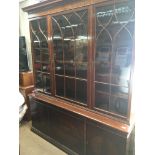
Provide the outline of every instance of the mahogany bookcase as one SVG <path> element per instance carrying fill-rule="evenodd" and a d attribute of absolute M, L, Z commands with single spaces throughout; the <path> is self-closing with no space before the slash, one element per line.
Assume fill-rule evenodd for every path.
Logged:
<path fill-rule="evenodd" d="M 132 136 L 134 128 L 134 115 L 132 105 L 132 80 L 134 65 L 134 28 L 135 20 L 134 16 L 135 12 L 133 0 L 56 0 L 52 1 L 46 1 L 23 8 L 29 14 L 30 30 L 32 52 L 33 66 L 35 89 L 34 93 L 30 95 L 31 103 L 32 130 L 50 142 L 54 144 L 69 154 L 90 155 L 126 155 L 129 151 L 133 140 Z"/>

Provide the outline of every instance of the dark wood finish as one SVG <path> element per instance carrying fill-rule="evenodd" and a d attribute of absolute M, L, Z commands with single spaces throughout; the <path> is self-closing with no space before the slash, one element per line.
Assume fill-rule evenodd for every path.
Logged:
<path fill-rule="evenodd" d="M 125 155 L 129 150 L 132 151 L 130 143 L 133 143 L 133 139 L 130 135 L 132 134 L 122 134 L 122 132 L 110 127 L 103 125 L 105 124 L 98 123 L 80 115 L 58 107 L 57 106 L 48 104 L 31 96 L 31 101 L 32 123 L 32 130 L 60 148 L 66 152 L 73 155 L 100 155 L 104 154 L 111 155 Z"/>
<path fill-rule="evenodd" d="M 93 76 L 89 76 L 89 75 L 93 75 L 93 61 L 94 45 L 94 24 L 93 24 L 95 20 L 94 15 L 94 8 L 93 6 L 89 6 L 89 18 L 88 16 L 89 22 L 89 39 L 90 37 L 89 42 L 88 57 L 89 57 L 88 62 L 88 87 L 87 86 L 88 90 L 87 88 L 88 104 L 89 108 L 91 109 L 93 108 L 93 104 L 92 103 L 94 94 L 92 92 L 93 88 L 92 86 Z"/>
<path fill-rule="evenodd" d="M 53 48 L 54 46 L 53 52 L 55 64 L 55 70 L 56 74 L 54 76 L 57 78 L 61 78 L 63 81 L 60 86 L 60 81 L 55 80 L 55 83 L 56 87 L 63 88 L 63 93 L 58 92 L 61 90 L 57 89 L 56 90 L 56 96 L 60 96 L 69 100 L 73 100 L 77 103 L 87 104 L 87 77 L 89 77 L 87 74 L 87 63 L 88 55 L 87 57 L 88 41 L 88 34 L 87 30 L 88 28 L 87 24 L 88 16 L 87 18 L 88 12 L 87 8 L 83 8 L 82 10 L 76 10 L 57 15 L 51 16 L 52 20 L 52 30 L 53 28 L 52 40 Z"/>
<path fill-rule="evenodd" d="M 48 127 L 49 121 L 49 109 L 47 105 L 40 102 L 34 101 L 36 102 L 31 102 L 31 112 L 32 122 L 32 126 L 34 127 L 45 134 L 48 135 L 49 131 L 49 125 Z"/>
<path fill-rule="evenodd" d="M 30 24 L 31 43 L 32 51 L 33 66 L 34 76 L 34 84 L 37 89 L 42 92 L 49 95 L 51 94 L 52 83 L 51 76 L 51 63 L 50 59 L 51 57 L 50 47 L 48 39 L 48 33 L 47 26 L 48 24 L 46 16 L 41 18 L 37 18 L 31 21 Z"/>
<path fill-rule="evenodd" d="M 92 123 L 87 123 L 87 149 L 86 151 L 88 155 L 125 155 L 126 153 L 126 139 L 110 132 L 111 131 L 107 131 L 103 128 L 97 126 L 91 122 Z"/>
<path fill-rule="evenodd" d="M 75 114 L 51 105 L 49 105 L 45 103 L 38 100 L 33 100 L 32 98 L 31 103 L 32 123 L 33 128 L 35 128 L 41 132 L 45 134 L 61 144 L 62 145 L 64 145 L 71 150 L 77 154 L 84 154 L 84 119 L 79 116 Z"/>
<path fill-rule="evenodd" d="M 49 136 L 51 137 L 63 145 L 64 145 L 78 154 L 84 154 L 84 120 L 82 119 L 78 116 L 74 114 L 67 111 L 62 110 L 54 108 L 50 108 L 50 114 L 49 119 L 51 123 L 50 124 L 50 131 Z"/>
<path fill-rule="evenodd" d="M 24 11 L 31 13 L 38 12 L 42 12 L 42 11 L 58 7 L 69 3 L 75 2 L 77 0 L 46 0 L 42 2 L 39 2 L 30 6 L 23 8 L 23 12 Z"/>
<path fill-rule="evenodd" d="M 25 120 L 30 121 L 31 120 L 31 116 L 30 103 L 28 95 L 31 94 L 34 89 L 34 85 L 30 85 L 25 87 L 21 86 L 20 85 L 19 90 L 24 97 L 25 101 L 26 104 L 28 108 L 24 117 Z"/>
<path fill-rule="evenodd" d="M 117 19 L 114 15 L 115 10 L 114 12 L 113 6 L 115 6 L 118 14 L 118 7 L 120 12 L 120 7 L 124 9 L 127 4 L 121 3 L 116 4 L 109 1 L 102 3 L 98 3 L 97 5 L 91 5 L 87 8 L 85 7 L 63 12 L 49 16 L 48 17 L 47 27 L 48 35 L 48 48 L 50 55 L 50 72 L 42 69 L 42 68 L 48 66 L 41 62 L 34 65 L 38 66 L 39 65 L 44 67 L 39 68 L 35 68 L 35 72 L 37 71 L 38 83 L 39 88 L 43 89 L 42 92 L 44 92 L 44 76 L 45 78 L 49 75 L 45 75 L 46 72 L 51 75 L 51 82 L 55 83 L 52 87 L 52 96 L 59 97 L 77 104 L 84 105 L 87 103 L 88 108 L 103 113 L 122 119 L 123 122 L 125 119 L 128 124 L 130 121 L 130 110 L 130 106 L 128 101 L 131 101 L 131 93 L 128 97 L 131 82 L 130 79 L 124 79 L 120 76 L 126 74 L 127 67 L 122 69 L 120 65 L 117 64 L 121 58 L 117 58 L 118 53 L 116 53 L 119 47 L 122 50 L 119 46 L 124 47 L 127 43 L 124 44 L 116 38 L 121 31 L 121 35 L 126 33 L 132 40 L 132 30 L 130 30 L 133 26 L 133 15 L 134 9 L 133 11 L 132 7 L 130 12 L 128 8 L 126 11 L 129 12 L 130 16 L 126 18 L 123 18 L 119 15 L 123 21 L 129 20 L 129 24 L 120 24 L 117 16 Z M 79 70 L 78 69 L 76 57 L 80 52 L 83 54 L 87 52 L 87 56 L 86 60 L 83 59 L 82 63 L 87 63 L 87 78 L 79 76 L 78 71 L 83 72 L 83 69 Z M 42 19 L 41 17 L 30 22 L 34 25 L 32 30 L 33 34 L 40 42 L 39 46 L 43 42 L 40 38 L 40 30 L 42 34 L 40 24 L 38 24 L 39 28 L 37 31 L 37 27 L 34 22 L 40 23 Z M 110 47 L 108 48 L 109 60 L 109 65 L 108 77 L 104 71 L 106 64 L 101 64 L 106 62 L 107 56 L 100 56 L 105 51 L 99 52 L 101 48 L 105 50 L 105 46 Z M 87 48 L 87 43 L 81 42 L 79 40 L 80 34 L 83 38 L 88 36 L 88 51 L 86 48 L 82 53 L 78 48 L 82 46 L 86 46 Z M 88 21 L 88 33 L 84 34 L 86 33 L 82 30 L 84 27 L 79 28 L 83 23 L 87 29 L 87 19 Z M 107 34 L 107 41 L 109 35 L 110 42 L 110 46 L 108 41 L 104 42 L 105 38 L 104 38 Z M 112 11 L 114 13 L 109 14 L 105 14 L 104 9 L 108 11 Z M 98 61 L 96 56 L 98 53 L 100 62 Z M 34 39 L 34 49 L 37 42 Z M 125 85 L 120 84 L 121 81 L 125 82 Z M 81 28 L 82 34 L 77 31 Z M 125 37 L 124 41 L 128 41 L 128 38 Z M 77 21 L 79 16 L 80 20 L 78 23 Z M 81 11 L 85 13 L 80 15 L 80 14 Z M 87 14 L 88 9 L 88 17 L 84 15 Z M 81 87 L 85 88 L 80 90 L 80 86 Z M 93 4 L 97 4 L 95 0 Z M 77 18 L 73 18 L 73 16 L 77 16 Z M 123 34 L 122 30 L 126 30 Z M 102 37 L 98 39 L 98 36 L 102 36 Z M 102 68 L 102 73 L 97 69 L 101 70 Z M 86 83 L 82 82 L 86 79 Z M 106 32 L 104 35 L 101 33 Z M 131 50 L 127 48 L 123 49 Z M 100 66 L 95 65 L 99 63 L 99 65 Z M 128 55 L 129 51 L 126 52 Z M 62 83 L 61 81 L 57 79 L 61 79 Z M 85 42 L 87 41 L 85 38 Z M 129 44 L 127 47 L 131 45 Z"/>
<path fill-rule="evenodd" d="M 100 115 L 102 114 L 95 112 L 97 113 L 92 112 L 92 110 L 87 110 L 89 109 L 76 105 L 75 105 L 70 102 L 65 101 L 61 99 L 52 98 L 48 96 L 44 95 L 40 93 L 36 93 L 35 95 L 34 93 L 30 95 L 36 99 L 43 101 L 47 103 L 58 107 L 69 111 L 80 115 L 89 119 L 105 125 L 115 129 L 116 130 L 123 132 L 121 133 L 129 134 L 131 132 L 134 125 L 134 122 L 131 123 L 133 124 L 128 125 L 117 120 L 109 118 L 107 115 Z"/>
<path fill-rule="evenodd" d="M 50 16 L 47 16 L 47 20 L 48 30 L 48 45 L 50 57 L 51 62 L 50 60 L 50 62 L 51 68 L 50 66 L 51 76 L 51 80 L 52 78 L 51 83 L 52 83 L 51 88 L 51 93 L 53 97 L 55 95 L 55 91 L 54 76 L 54 62 L 53 57 L 54 59 L 53 52 L 54 54 L 53 49 L 53 44 L 51 42 L 52 31 L 51 27 L 50 23 L 51 25 L 51 20 Z"/>
<path fill-rule="evenodd" d="M 41 74 L 41 83 L 48 79 L 43 80 L 43 76 L 48 77 L 51 82 L 51 89 L 49 94 L 36 88 L 34 93 L 29 96 L 32 98 L 32 104 L 35 108 L 32 121 L 32 129 L 37 133 L 46 139 L 70 154 L 91 155 L 126 155 L 134 125 L 134 116 L 131 112 L 132 78 L 134 62 L 134 33 L 134 9 L 133 0 L 82 0 L 78 1 L 70 0 L 57 0 L 53 1 L 48 1 L 25 8 L 29 13 L 30 25 L 34 27 L 35 31 L 31 28 L 31 36 L 33 56 L 33 63 L 35 76 L 35 84 L 38 79 L 36 77 Z M 49 52 L 49 56 L 44 53 L 36 54 L 36 51 L 43 50 L 43 46 L 47 43 L 42 35 L 46 34 L 48 46 L 46 48 Z M 124 75 L 128 66 L 130 73 L 129 78 Z M 47 27 L 45 27 L 42 21 L 43 17 L 46 21 Z M 42 86 L 38 86 L 44 89 L 44 82 Z M 33 23 L 34 22 L 38 23 L 38 27 Z M 80 55 L 86 54 L 85 58 Z M 77 58 L 81 58 L 79 63 Z M 124 46 L 130 46 L 128 49 Z M 123 54 L 129 54 L 128 57 Z M 86 31 L 83 30 L 86 26 Z M 48 64 L 50 64 L 48 69 Z"/>
<path fill-rule="evenodd" d="M 32 12 L 39 9 L 40 8 L 41 8 L 45 7 L 49 5 L 53 5 L 57 3 L 64 1 L 62 0 L 56 0 L 52 1 L 54 0 L 49 1 L 51 0 L 47 0 L 43 2 L 39 2 L 30 6 L 23 8 L 23 11 L 30 12 Z"/>
<path fill-rule="evenodd" d="M 61 3 L 57 3 L 56 0 L 55 1 L 56 3 L 54 4 L 58 6 L 59 7 L 55 7 L 54 5 L 48 6 L 51 7 L 53 6 L 54 7 L 50 9 L 48 7 L 43 9 L 44 10 L 40 10 L 40 7 L 39 9 L 35 9 L 35 12 L 32 8 L 31 10 L 31 6 L 29 6 L 25 8 L 23 8 L 23 11 L 25 11 L 29 13 L 29 18 L 32 18 L 40 16 L 45 16 L 45 15 L 58 13 L 63 11 L 72 10 L 78 8 L 80 8 L 96 4 L 104 2 L 104 4 L 110 4 L 114 2 L 113 0 L 77 0 L 79 1 L 75 0 L 68 0 L 64 0 L 65 4 L 60 2 Z M 130 0 L 128 0 L 117 0 L 117 2 L 126 2 Z M 74 3 L 68 3 L 69 1 L 73 1 L 71 2 L 75 1 Z M 57 0 L 58 2 L 61 0 Z"/>

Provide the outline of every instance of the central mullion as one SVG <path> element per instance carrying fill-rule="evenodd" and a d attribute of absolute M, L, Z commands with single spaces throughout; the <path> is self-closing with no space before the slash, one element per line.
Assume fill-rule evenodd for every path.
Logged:
<path fill-rule="evenodd" d="M 76 63 L 75 58 L 76 48 L 75 39 L 75 35 L 74 38 L 74 64 L 75 76 L 75 101 L 77 97 L 76 92 Z"/>
<path fill-rule="evenodd" d="M 94 43 L 95 43 L 94 39 L 95 33 L 94 28 L 95 20 L 94 16 L 95 14 L 95 10 L 93 6 L 90 6 L 88 10 L 88 54 L 87 52 L 88 58 L 88 65 L 87 76 L 88 80 L 87 81 L 87 101 L 88 107 L 92 109 L 94 105 L 94 82 L 93 84 L 95 72 L 94 69 L 95 68 L 94 65 L 94 53 L 93 55 L 94 51 Z"/>
<path fill-rule="evenodd" d="M 50 63 L 50 74 L 51 72 L 50 76 L 52 80 L 50 81 L 52 81 L 51 84 L 51 92 L 52 96 L 55 96 L 55 85 L 54 84 L 55 78 L 54 73 L 55 75 L 55 71 L 54 67 L 55 69 L 54 60 L 54 52 L 52 38 L 53 34 L 52 27 L 52 22 L 50 14 L 48 17 L 47 15 L 47 24 L 48 38 L 48 45 L 50 60 L 51 60 Z"/>
<path fill-rule="evenodd" d="M 75 58 L 77 50 L 76 52 L 76 45 L 75 41 L 76 37 L 74 32 L 74 66 L 75 76 L 75 80 L 74 78 L 75 82 L 74 80 L 75 86 L 75 90 L 74 88 L 75 94 L 75 101 L 77 97 L 76 93 L 77 95 L 76 88 L 76 83 L 77 85 L 76 80 L 76 73 L 77 75 L 76 70 L 76 62 Z M 74 30 L 73 29 L 73 31 L 74 31 Z"/>
<path fill-rule="evenodd" d="M 65 64 L 65 60 L 64 47 L 64 36 L 62 34 L 62 46 L 63 56 L 63 60 L 64 74 L 64 98 L 66 95 L 66 76 L 65 78 L 66 74 Z"/>

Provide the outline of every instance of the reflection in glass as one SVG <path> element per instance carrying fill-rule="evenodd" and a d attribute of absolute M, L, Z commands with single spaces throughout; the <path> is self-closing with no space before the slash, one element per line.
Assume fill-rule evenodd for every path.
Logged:
<path fill-rule="evenodd" d="M 87 77 L 87 57 L 88 35 L 88 12 L 87 10 L 84 10 L 80 11 L 76 11 L 72 12 L 51 17 L 52 19 L 52 26 L 53 34 L 52 39 L 54 48 L 55 70 L 55 76 L 58 75 L 63 75 L 65 79 L 65 97 L 63 92 L 61 96 L 76 101 L 85 102 L 86 104 L 86 97 L 85 99 L 84 95 L 86 92 L 87 84 L 86 82 L 82 82 L 78 83 L 80 85 L 75 85 L 75 82 L 76 78 L 81 78 L 86 79 Z M 56 85 L 60 85 L 57 82 L 60 82 L 56 80 L 56 84 Z"/>
<path fill-rule="evenodd" d="M 119 114 L 125 116 L 127 115 L 128 105 L 128 100 L 123 98 L 115 97 L 111 97 L 110 102 L 109 111 Z"/>
<path fill-rule="evenodd" d="M 74 64 L 72 63 L 66 63 L 65 66 L 65 75 L 68 76 L 75 76 L 75 71 Z"/>
<path fill-rule="evenodd" d="M 74 60 L 74 46 L 73 42 L 68 41 L 64 41 L 64 59 L 66 62 L 70 61 L 68 62 L 73 62 Z"/>
<path fill-rule="evenodd" d="M 42 90 L 43 86 L 42 81 L 42 74 L 40 73 L 36 73 L 35 77 L 36 79 L 35 80 L 36 84 L 35 82 L 36 88 L 37 88 L 41 90 Z"/>
<path fill-rule="evenodd" d="M 95 66 L 96 70 L 95 69 L 96 75 L 95 73 L 96 77 L 96 80 L 102 82 L 109 83 L 110 81 L 110 60 L 111 62 L 110 57 L 111 48 L 109 46 L 105 47 L 107 46 L 103 47 L 103 46 L 99 48 L 98 48 L 96 52 Z"/>
<path fill-rule="evenodd" d="M 47 37 L 47 27 L 46 29 L 47 25 L 46 20 L 47 19 L 43 18 L 39 20 L 38 19 L 38 24 L 39 28 L 38 35 L 40 39 L 41 43 L 41 47 L 44 48 L 48 48 Z"/>
<path fill-rule="evenodd" d="M 31 25 L 30 29 L 31 27 L 32 37 L 33 47 L 38 48 L 48 48 L 47 37 L 47 27 L 46 18 L 41 18 L 43 19 L 39 19 L 32 21 L 31 20 Z"/>
<path fill-rule="evenodd" d="M 132 40 L 130 36 L 127 31 L 123 29 L 117 36 L 115 40 L 113 52 L 112 57 L 112 83 L 121 85 L 128 86 L 129 78 L 130 78 L 131 60 L 132 49 L 131 48 L 132 44 Z"/>
<path fill-rule="evenodd" d="M 124 96 L 127 100 L 128 97 L 128 87 L 123 87 L 115 86 L 111 86 L 111 94 L 114 95 Z"/>
<path fill-rule="evenodd" d="M 47 62 L 48 64 L 49 60 L 49 54 L 44 52 L 42 52 L 42 60 L 43 62 Z"/>
<path fill-rule="evenodd" d="M 74 79 L 66 78 L 65 79 L 66 83 L 66 87 L 65 91 L 66 95 L 65 97 L 70 99 L 75 100 L 75 80 Z"/>
<path fill-rule="evenodd" d="M 114 9 L 115 16 L 117 20 L 120 24 L 125 24 L 129 22 L 134 22 L 134 10 L 133 12 L 135 5 L 134 7 L 134 3 L 130 2 L 129 1 L 127 5 L 124 3 L 119 3 L 116 5 L 115 6 L 115 11 Z"/>
<path fill-rule="evenodd" d="M 96 102 L 95 107 L 99 108 L 103 110 L 108 110 L 109 102 L 109 95 L 103 94 L 101 94 L 97 92 L 95 94 L 95 104 Z"/>
<path fill-rule="evenodd" d="M 64 97 L 64 77 L 56 76 L 55 75 L 56 81 L 56 95 Z"/>
<path fill-rule="evenodd" d="M 86 79 L 87 77 L 87 63 L 83 63 L 79 64 L 80 63 L 76 64 L 76 77 L 78 77 Z"/>
<path fill-rule="evenodd" d="M 44 72 L 48 72 L 49 73 L 50 72 L 50 68 L 49 64 L 42 64 L 42 71 Z"/>
<path fill-rule="evenodd" d="M 50 81 L 50 77 L 47 75 L 43 75 L 43 80 L 44 92 L 52 93 L 51 92 L 51 88 Z"/>
<path fill-rule="evenodd" d="M 61 41 L 62 42 L 61 40 L 57 40 L 56 36 L 52 38 L 54 38 L 54 48 L 55 54 L 54 52 L 55 56 L 55 60 L 59 60 L 62 61 L 63 59 L 63 49 Z"/>
<path fill-rule="evenodd" d="M 34 50 L 35 54 L 35 61 L 39 61 L 40 63 L 41 59 L 41 55 L 40 50 Z"/>
<path fill-rule="evenodd" d="M 64 75 L 64 66 L 62 62 L 55 62 L 55 74 Z"/>
<path fill-rule="evenodd" d="M 86 81 L 84 81 L 76 80 L 76 100 L 80 102 L 85 103 L 87 102 L 87 92 Z"/>
<path fill-rule="evenodd" d="M 48 57 L 50 57 L 48 49 L 47 34 L 47 25 L 46 18 L 39 18 L 41 19 L 32 20 L 30 23 L 30 29 L 32 36 L 32 43 L 33 51 L 32 49 L 34 56 L 34 71 L 36 72 L 35 77 L 35 82 L 36 88 L 40 91 L 44 93 L 51 93 L 51 89 L 50 72 L 50 66 L 49 62 L 50 58 Z"/>
<path fill-rule="evenodd" d="M 41 63 L 35 63 L 34 66 L 36 71 L 42 71 L 42 67 Z"/>
<path fill-rule="evenodd" d="M 131 68 L 132 54 L 133 46 L 134 38 L 133 40 L 134 32 L 134 4 L 130 1 L 128 2 L 120 3 L 107 6 L 96 7 L 96 43 L 95 64 L 95 106 L 99 108 L 104 109 L 127 117 L 128 103 L 129 84 Z"/>
<path fill-rule="evenodd" d="M 107 110 L 108 108 L 109 103 L 110 91 L 110 86 L 109 85 L 99 84 L 101 83 L 96 83 L 95 88 L 95 106 L 99 108 Z"/>

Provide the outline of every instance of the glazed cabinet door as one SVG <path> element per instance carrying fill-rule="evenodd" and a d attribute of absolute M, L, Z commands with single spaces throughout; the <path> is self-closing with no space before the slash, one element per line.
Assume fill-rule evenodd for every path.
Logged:
<path fill-rule="evenodd" d="M 126 155 L 126 139 L 120 136 L 116 135 L 113 133 L 105 130 L 103 126 L 103 128 L 96 125 L 97 124 L 89 123 L 89 121 L 86 125 L 86 137 L 87 141 L 86 150 L 86 155 Z"/>
<path fill-rule="evenodd" d="M 112 1 L 111 4 L 103 4 L 95 5 L 95 41 L 94 64 L 94 94 L 95 109 L 101 111 L 106 111 L 111 113 L 115 115 L 119 115 L 124 117 L 128 117 L 128 113 L 130 106 L 130 93 L 131 75 L 133 62 L 134 30 L 134 0 L 129 0 L 131 1 L 115 3 L 115 1 Z"/>
<path fill-rule="evenodd" d="M 51 16 L 52 26 L 52 40 L 54 57 L 55 71 L 54 75 L 55 79 L 55 96 L 58 97 L 71 101 L 75 103 L 83 105 L 87 105 L 87 82 L 88 77 L 87 73 L 88 63 L 88 10 L 84 8 L 84 9 L 80 10 L 76 10 L 69 12 L 64 12 L 57 15 L 53 15 Z"/>
<path fill-rule="evenodd" d="M 48 94 L 51 94 L 51 83 L 50 64 L 50 55 L 48 47 L 48 39 L 47 22 L 46 17 L 44 17 L 30 21 L 30 28 L 31 38 L 32 52 L 34 68 L 34 76 L 35 86 L 38 91 Z"/>

